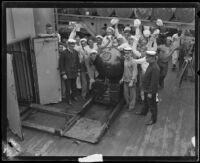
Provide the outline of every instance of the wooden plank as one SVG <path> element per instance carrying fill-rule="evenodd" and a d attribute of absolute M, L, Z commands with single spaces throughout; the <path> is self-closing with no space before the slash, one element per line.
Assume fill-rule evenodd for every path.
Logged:
<path fill-rule="evenodd" d="M 58 133 L 60 136 L 62 131 L 60 129 L 56 129 L 54 128 L 41 125 L 26 121 L 23 121 L 22 124 L 22 126 L 35 129 L 48 132 L 54 134 Z"/>
<path fill-rule="evenodd" d="M 92 96 L 83 106 L 80 112 L 77 113 L 80 115 L 84 114 L 86 110 L 90 107 L 93 102 L 94 98 Z"/>
<path fill-rule="evenodd" d="M 29 107 L 36 110 L 43 112 L 50 113 L 48 114 L 53 114 L 61 116 L 76 115 L 72 113 L 70 113 L 62 112 L 57 109 L 57 108 L 50 106 L 45 106 L 40 104 L 36 104 L 32 103 Z"/>

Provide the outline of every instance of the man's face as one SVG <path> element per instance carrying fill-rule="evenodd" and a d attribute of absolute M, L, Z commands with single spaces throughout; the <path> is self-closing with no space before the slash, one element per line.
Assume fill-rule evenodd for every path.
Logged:
<path fill-rule="evenodd" d="M 61 45 L 59 45 L 59 52 L 62 52 L 63 50 L 63 46 Z"/>
<path fill-rule="evenodd" d="M 86 41 L 81 41 L 81 44 L 84 48 L 87 44 Z"/>
<path fill-rule="evenodd" d="M 108 29 L 106 32 L 107 35 L 112 35 L 112 30 Z"/>
<path fill-rule="evenodd" d="M 131 51 L 125 50 L 124 49 L 125 59 L 130 59 L 131 55 Z"/>
<path fill-rule="evenodd" d="M 91 40 L 88 40 L 88 44 L 89 46 L 93 46 L 94 43 L 93 40 L 89 39 Z"/>
<path fill-rule="evenodd" d="M 47 34 L 53 34 L 53 27 L 47 27 L 46 30 Z"/>
<path fill-rule="evenodd" d="M 128 42 L 131 46 L 134 42 L 134 39 L 129 37 L 128 40 Z"/>
<path fill-rule="evenodd" d="M 124 34 L 125 38 L 128 38 L 130 35 L 130 31 L 125 31 Z"/>
<path fill-rule="evenodd" d="M 101 38 L 97 38 L 97 44 L 102 44 L 102 39 Z"/>
<path fill-rule="evenodd" d="M 90 58 L 94 61 L 97 55 L 97 53 L 91 53 L 90 56 Z"/>
<path fill-rule="evenodd" d="M 166 41 L 166 45 L 168 46 L 172 43 L 171 42 L 168 38 Z"/>
<path fill-rule="evenodd" d="M 70 50 L 74 49 L 75 45 L 75 43 L 68 43 L 68 46 Z"/>
<path fill-rule="evenodd" d="M 153 63 L 155 60 L 155 56 L 152 56 L 147 54 L 146 57 L 146 61 L 149 63 Z"/>
<path fill-rule="evenodd" d="M 78 36 L 77 35 L 75 39 L 77 44 L 78 43 L 80 42 L 80 37 Z"/>

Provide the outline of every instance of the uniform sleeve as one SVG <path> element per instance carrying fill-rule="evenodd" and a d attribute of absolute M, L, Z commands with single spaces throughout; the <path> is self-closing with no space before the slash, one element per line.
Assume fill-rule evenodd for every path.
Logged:
<path fill-rule="evenodd" d="M 76 57 L 77 55 L 76 59 L 78 70 L 79 73 L 80 71 L 80 63 L 79 54 L 76 50 L 76 55 L 77 53 Z"/>
<path fill-rule="evenodd" d="M 59 66 L 61 75 L 62 75 L 66 74 L 65 69 L 65 56 L 63 51 L 60 56 L 59 62 Z"/>
<path fill-rule="evenodd" d="M 145 57 L 138 59 L 134 59 L 134 62 L 138 64 L 142 64 L 142 63 L 146 62 L 146 57 Z"/>
<path fill-rule="evenodd" d="M 150 86 L 149 89 L 149 93 L 157 93 L 159 80 L 159 69 L 152 69 L 151 76 Z"/>
<path fill-rule="evenodd" d="M 138 70 L 137 69 L 137 63 L 133 61 L 132 66 L 133 66 L 133 70 L 132 79 L 137 79 Z"/>
<path fill-rule="evenodd" d="M 76 29 L 74 28 L 71 32 L 69 38 L 70 39 L 74 39 L 76 35 Z"/>

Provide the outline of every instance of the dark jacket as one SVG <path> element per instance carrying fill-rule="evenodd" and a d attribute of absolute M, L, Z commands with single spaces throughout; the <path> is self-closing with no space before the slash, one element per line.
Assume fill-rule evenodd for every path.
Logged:
<path fill-rule="evenodd" d="M 158 91 L 159 78 L 160 70 L 158 65 L 156 62 L 154 63 L 149 64 L 149 65 L 145 73 L 142 81 L 142 85 L 144 90 L 144 92 L 151 93 L 157 93 Z"/>
<path fill-rule="evenodd" d="M 78 52 L 74 50 L 71 52 L 67 49 L 62 52 L 61 51 L 60 60 L 60 67 L 61 75 L 62 75 L 66 74 L 69 79 L 72 79 L 77 77 L 78 73 L 80 70 L 80 64 L 79 59 Z"/>

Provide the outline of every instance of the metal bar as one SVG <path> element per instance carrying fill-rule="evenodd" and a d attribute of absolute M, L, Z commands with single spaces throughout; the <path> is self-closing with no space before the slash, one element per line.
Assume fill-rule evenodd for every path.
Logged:
<path fill-rule="evenodd" d="M 23 72 L 22 76 L 24 80 L 23 79 L 24 85 L 25 99 L 28 100 L 29 98 L 28 82 L 27 75 L 27 69 L 25 63 L 26 61 L 24 57 L 25 53 L 21 53 L 19 54 L 21 57 L 21 64 Z M 20 51 L 23 51 L 22 42 L 24 41 L 20 42 L 19 43 Z"/>
<path fill-rule="evenodd" d="M 35 89 L 36 101 L 38 103 L 40 103 L 39 87 L 39 86 L 37 74 L 39 73 L 37 73 L 36 62 L 36 58 L 34 48 L 34 42 L 35 38 L 31 38 L 33 39 L 30 39 L 31 44 L 30 42 L 31 47 L 30 45 L 31 51 L 31 60 L 33 73 L 34 83 L 34 89 L 35 87 L 34 91 Z"/>
<path fill-rule="evenodd" d="M 26 48 L 26 53 L 24 54 L 25 56 L 25 62 L 27 73 L 28 83 L 28 87 L 30 94 L 29 98 L 30 102 L 33 102 L 33 91 L 31 79 L 31 73 L 30 66 L 29 62 L 30 54 L 28 54 L 28 46 L 29 46 L 27 41 L 28 41 L 27 39 L 24 43 L 24 47 Z"/>
<path fill-rule="evenodd" d="M 58 19 L 61 23 L 61 21 L 89 21 L 100 20 L 108 21 L 109 19 L 109 21 L 114 17 L 109 17 L 93 16 L 80 15 L 68 14 L 58 14 Z M 193 29 L 195 28 L 195 24 L 193 23 L 174 22 L 168 21 L 163 21 L 163 23 L 166 27 L 171 28 L 178 28 L 176 27 L 187 28 Z M 120 19 L 120 23 L 131 24 L 133 24 L 133 19 L 125 18 L 118 18 Z M 155 21 L 145 20 L 141 20 L 142 24 L 148 26 L 146 25 L 151 26 L 155 26 Z M 61 15 L 63 18 L 63 20 L 62 20 Z"/>

